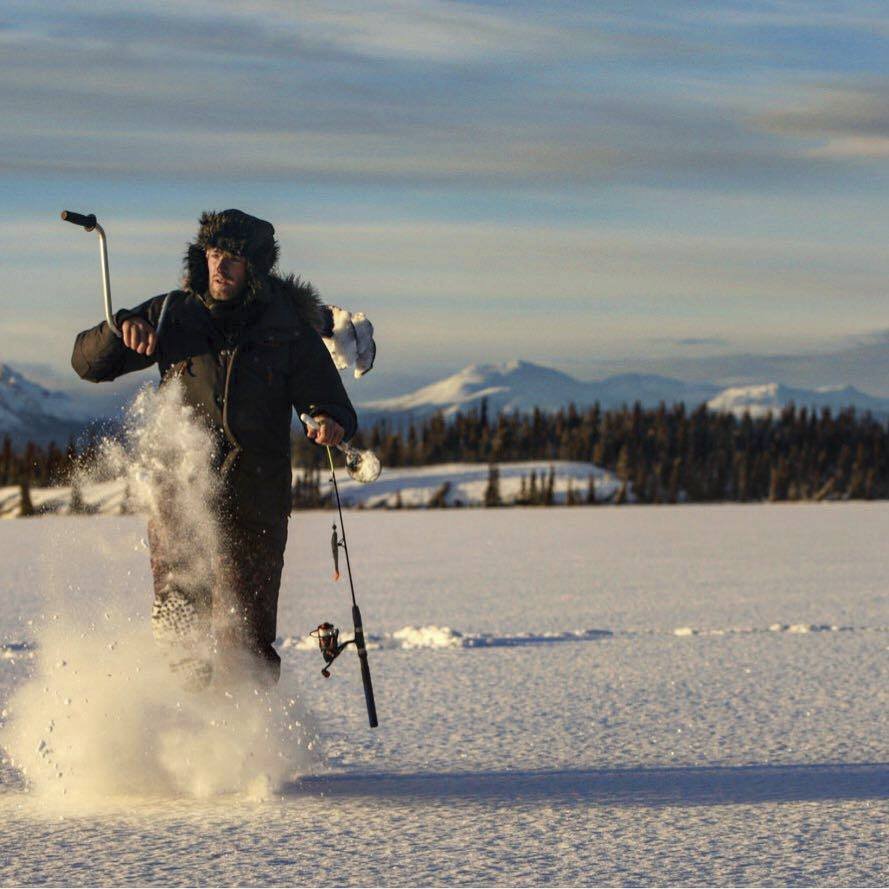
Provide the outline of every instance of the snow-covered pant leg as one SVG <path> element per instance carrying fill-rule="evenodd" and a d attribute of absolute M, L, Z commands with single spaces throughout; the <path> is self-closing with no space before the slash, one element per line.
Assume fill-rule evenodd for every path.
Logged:
<path fill-rule="evenodd" d="M 175 524 L 153 517 L 148 524 L 150 559 L 154 590 L 151 624 L 155 640 L 168 656 L 172 670 L 181 676 L 184 686 L 195 690 L 205 687 L 210 681 L 212 673 L 211 659 L 211 578 L 212 566 L 208 554 L 195 551 L 193 546 L 182 546 L 182 542 L 176 535 Z"/>
<path fill-rule="evenodd" d="M 217 650 L 217 667 L 223 670 L 246 670 L 262 683 L 276 683 L 280 674 L 280 658 L 273 646 L 276 636 L 277 605 L 287 536 L 287 519 L 275 526 L 256 526 L 241 524 L 225 528 L 217 561 L 213 594 L 213 627 Z"/>

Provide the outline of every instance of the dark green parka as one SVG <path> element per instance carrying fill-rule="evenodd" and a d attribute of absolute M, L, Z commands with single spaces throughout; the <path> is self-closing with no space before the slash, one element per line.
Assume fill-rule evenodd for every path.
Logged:
<path fill-rule="evenodd" d="M 134 309 L 119 311 L 114 318 L 118 326 L 127 318 L 139 316 L 157 328 L 163 311 L 157 349 L 152 356 L 140 355 L 126 347 L 105 322 L 77 335 L 71 362 L 79 377 L 95 382 L 107 381 L 157 363 L 163 383 L 176 376 L 183 386 L 185 400 L 207 421 L 218 442 L 217 464 L 223 478 L 224 510 L 233 521 L 260 526 L 278 525 L 290 512 L 290 435 L 292 411 L 331 415 L 345 430 L 346 439 L 354 434 L 358 421 L 339 374 L 320 335 L 321 315 L 318 297 L 311 285 L 270 273 L 278 252 L 269 224 L 232 210 L 203 216 L 198 240 L 187 249 L 184 289 L 154 297 Z M 247 258 L 247 289 L 241 323 L 233 329 L 217 324 L 208 306 L 205 248 L 214 245 Z M 267 227 L 254 242 L 249 239 L 258 223 Z M 269 230 L 274 247 L 268 250 Z"/>

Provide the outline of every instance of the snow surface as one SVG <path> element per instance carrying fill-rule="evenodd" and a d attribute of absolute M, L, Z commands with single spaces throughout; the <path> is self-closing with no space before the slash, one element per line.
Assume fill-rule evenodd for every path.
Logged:
<path fill-rule="evenodd" d="M 370 655 L 381 725 L 368 730 L 356 659 L 350 651 L 334 664 L 330 681 L 320 677 L 321 658 L 304 638 L 323 619 L 350 631 L 347 586 L 331 582 L 330 512 L 299 513 L 292 519 L 278 625 L 285 678 L 280 694 L 265 700 L 246 688 L 215 696 L 186 695 L 171 687 L 147 638 L 150 585 L 142 517 L 53 517 L 0 523 L 0 643 L 0 746 L 30 768 L 32 787 L 8 760 L 0 768 L 0 884 L 385 884 L 390 885 L 743 884 L 886 885 L 889 814 L 889 608 L 887 604 L 889 505 L 883 503 L 807 504 L 348 513 L 346 522 L 358 595 L 373 648 Z"/>

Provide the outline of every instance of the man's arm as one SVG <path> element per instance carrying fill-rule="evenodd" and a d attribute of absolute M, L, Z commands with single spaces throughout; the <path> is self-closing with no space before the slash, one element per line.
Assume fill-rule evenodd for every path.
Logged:
<path fill-rule="evenodd" d="M 82 379 L 94 382 L 110 381 L 125 374 L 144 369 L 156 363 L 154 331 L 165 295 L 153 298 L 131 310 L 120 310 L 115 315 L 115 323 L 122 329 L 123 339 L 119 338 L 104 321 L 94 327 L 84 331 L 77 335 L 72 355 L 72 367 Z"/>
<path fill-rule="evenodd" d="M 353 436 L 357 428 L 357 416 L 333 361 L 319 334 L 307 326 L 294 346 L 294 356 L 291 377 L 291 401 L 298 414 L 305 413 L 317 418 L 328 417 L 343 429 L 343 439 L 347 440 Z"/>

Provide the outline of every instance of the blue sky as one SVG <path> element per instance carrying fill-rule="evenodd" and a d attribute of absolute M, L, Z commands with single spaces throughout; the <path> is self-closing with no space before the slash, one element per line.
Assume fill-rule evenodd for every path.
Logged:
<path fill-rule="evenodd" d="M 889 226 L 889 9 L 878 2 L 512 2 L 247 0 L 243 2 L 48 2 L 7 0 L 0 15 L 0 177 L 5 285 L 0 304 L 0 360 L 65 370 L 73 333 L 99 319 L 99 283 L 95 239 L 57 221 L 61 208 L 96 211 L 108 229 L 114 302 L 126 306 L 176 286 L 181 254 L 202 209 L 237 206 L 273 221 L 282 243 L 282 266 L 311 278 L 328 301 L 367 311 L 379 330 L 380 366 L 368 389 L 402 389 L 473 362 L 523 357 L 591 378 L 604 359 L 663 360 L 742 352 L 799 353 L 829 349 L 885 329 Z"/>

